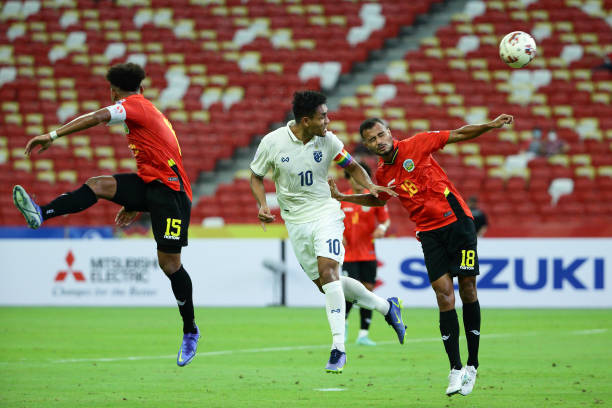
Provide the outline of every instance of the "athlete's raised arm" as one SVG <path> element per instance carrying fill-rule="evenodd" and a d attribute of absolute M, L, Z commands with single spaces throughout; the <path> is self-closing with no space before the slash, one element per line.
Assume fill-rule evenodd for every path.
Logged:
<path fill-rule="evenodd" d="M 459 142 L 475 138 L 488 131 L 494 129 L 499 128 L 506 124 L 511 124 L 513 121 L 513 116 L 506 114 L 502 114 L 492 121 L 484 124 L 467 125 L 455 130 L 450 131 L 449 140 L 448 138 L 447 144 Z"/>
<path fill-rule="evenodd" d="M 357 162 L 353 161 L 345 169 L 355 180 L 358 183 L 369 190 L 372 196 L 377 197 L 380 192 L 383 192 L 391 196 L 396 197 L 399 195 L 391 189 L 387 187 L 375 185 L 370 178 L 365 170 Z M 344 199 L 339 201 L 345 201 Z"/>
<path fill-rule="evenodd" d="M 355 194 L 349 195 L 339 192 L 338 188 L 333 179 L 329 178 L 328 181 L 332 198 L 333 198 L 339 201 L 349 202 L 364 206 L 373 207 L 385 206 L 386 202 L 376 197 L 370 193 L 364 194 Z M 395 197 L 397 194 L 392 191 Z"/>
<path fill-rule="evenodd" d="M 106 123 L 110 121 L 111 117 L 110 111 L 106 108 L 103 108 L 96 111 L 85 114 L 78 117 L 52 132 L 34 137 L 28 141 L 24 152 L 26 156 L 30 156 L 33 150 L 37 146 L 42 146 L 38 151 L 38 154 L 49 148 L 55 139 L 64 136 L 93 127 L 101 123 Z"/>

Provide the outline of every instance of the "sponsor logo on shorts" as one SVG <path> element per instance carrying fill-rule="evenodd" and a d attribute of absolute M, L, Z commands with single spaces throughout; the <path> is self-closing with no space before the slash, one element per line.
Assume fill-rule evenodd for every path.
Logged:
<path fill-rule="evenodd" d="M 403 163 L 403 167 L 407 172 L 411 172 L 415 169 L 415 165 L 413 160 L 411 159 L 406 159 Z"/>
<path fill-rule="evenodd" d="M 465 270 L 474 270 L 474 267 L 472 266 L 461 265 L 460 268 L 460 269 Z"/>
<path fill-rule="evenodd" d="M 179 240 L 180 240 L 180 236 L 164 235 L 164 239 Z"/>

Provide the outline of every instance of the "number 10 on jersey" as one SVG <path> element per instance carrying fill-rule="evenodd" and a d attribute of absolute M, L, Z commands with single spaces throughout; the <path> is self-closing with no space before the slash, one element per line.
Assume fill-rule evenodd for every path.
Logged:
<path fill-rule="evenodd" d="M 297 173 L 300 177 L 300 182 L 301 186 L 305 186 L 303 185 L 309 186 L 313 184 L 313 175 L 312 171 L 308 170 L 309 171 Z"/>
<path fill-rule="evenodd" d="M 341 244 L 339 239 L 330 239 L 325 242 L 329 245 L 329 252 L 335 255 L 339 255 L 341 251 Z"/>

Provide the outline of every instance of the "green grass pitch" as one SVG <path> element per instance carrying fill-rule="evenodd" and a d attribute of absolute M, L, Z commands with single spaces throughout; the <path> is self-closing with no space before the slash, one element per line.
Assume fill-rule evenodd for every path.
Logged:
<path fill-rule="evenodd" d="M 176 354 L 180 341 L 179 312 L 173 308 L 0 308 L 0 407 L 419 407 L 612 407 L 612 310 L 516 310 L 488 309 L 484 307 L 479 375 L 473 395 L 446 397 L 448 364 L 438 330 L 438 312 L 434 309 L 404 309 L 408 329 L 406 344 L 400 346 L 381 316 L 374 315 L 370 337 L 380 343 L 375 348 L 353 345 L 359 324 L 358 310 L 351 313 L 348 345 L 348 362 L 342 375 L 324 373 L 331 338 L 324 310 L 309 308 L 197 308 L 196 316 L 204 337 L 199 342 L 199 353 L 191 364 L 183 368 L 176 367 Z M 462 360 L 468 356 L 462 334 Z"/>

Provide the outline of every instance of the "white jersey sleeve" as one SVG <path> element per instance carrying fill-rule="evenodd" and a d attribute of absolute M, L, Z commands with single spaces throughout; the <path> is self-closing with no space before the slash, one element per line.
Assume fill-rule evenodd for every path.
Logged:
<path fill-rule="evenodd" d="M 121 103 L 117 103 L 113 105 L 105 108 L 110 112 L 111 118 L 108 122 L 107 125 L 111 125 L 119 123 L 124 122 L 126 118 L 126 112 L 125 107 L 123 107 Z"/>
<path fill-rule="evenodd" d="M 250 169 L 257 175 L 261 177 L 265 176 L 271 166 L 270 159 L 271 155 L 269 143 L 268 144 L 269 139 L 264 137 L 261 141 L 258 147 L 253 160 L 250 165 Z"/>

